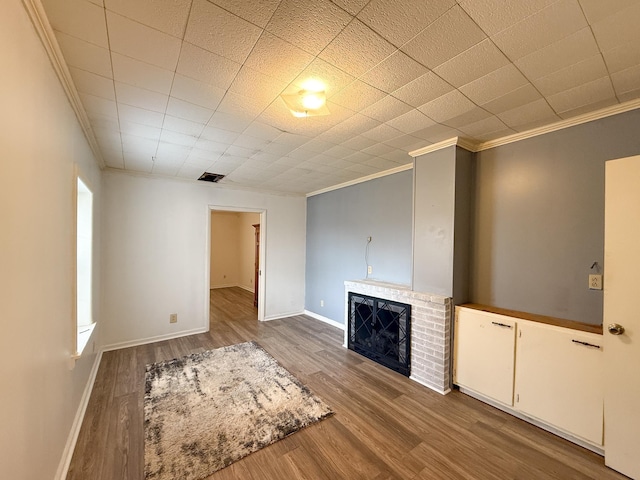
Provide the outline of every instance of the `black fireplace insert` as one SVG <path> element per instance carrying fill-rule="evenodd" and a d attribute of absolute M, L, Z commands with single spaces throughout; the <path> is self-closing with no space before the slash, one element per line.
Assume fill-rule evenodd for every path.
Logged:
<path fill-rule="evenodd" d="M 349 292 L 348 298 L 349 306 L 348 329 L 348 348 L 406 376 L 410 376 L 410 331 L 411 305 Z"/>

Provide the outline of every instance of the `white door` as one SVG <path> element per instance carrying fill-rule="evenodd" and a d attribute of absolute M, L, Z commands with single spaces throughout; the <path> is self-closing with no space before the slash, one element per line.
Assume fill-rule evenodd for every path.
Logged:
<path fill-rule="evenodd" d="M 640 308 L 638 304 L 640 293 L 640 156 L 606 162 L 605 202 L 605 243 L 604 312 L 605 402 L 605 464 L 634 479 L 640 479 Z M 617 336 L 609 332 L 609 325 L 620 324 L 625 331 Z"/>

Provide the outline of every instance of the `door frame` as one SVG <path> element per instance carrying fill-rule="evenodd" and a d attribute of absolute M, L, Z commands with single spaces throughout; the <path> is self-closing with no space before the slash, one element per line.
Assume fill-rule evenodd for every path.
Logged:
<path fill-rule="evenodd" d="M 215 211 L 247 213 L 256 213 L 260 215 L 260 240 L 259 263 L 258 268 L 259 272 L 258 297 L 258 321 L 264 321 L 265 317 L 266 293 L 266 277 L 265 273 L 266 259 L 266 246 L 267 216 L 267 210 L 262 208 L 241 207 L 226 205 L 207 205 L 206 236 L 206 247 L 205 286 L 207 292 L 210 292 L 211 239 L 211 213 Z M 206 323 L 208 328 L 210 320 L 210 294 L 206 294 Z"/>

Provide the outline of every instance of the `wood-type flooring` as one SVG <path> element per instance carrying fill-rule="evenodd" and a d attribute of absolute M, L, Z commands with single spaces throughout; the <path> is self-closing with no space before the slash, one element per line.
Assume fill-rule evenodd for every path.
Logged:
<path fill-rule="evenodd" d="M 518 479 L 592 479 L 602 480 L 627 478 L 605 467 L 602 457 L 463 394 L 457 391 L 443 396 L 344 348 L 341 330 L 305 316 L 298 316 L 266 322 L 257 322 L 252 294 L 239 288 L 211 290 L 211 331 L 207 333 L 104 353 L 71 463 L 67 480 L 142 480 L 144 467 L 143 405 L 145 364 L 254 339 L 333 409 L 335 415 L 257 452 L 210 476 L 208 480 L 238 479 L 249 480 L 276 479 L 357 479 L 376 480 L 399 479 L 472 479 L 491 480 Z"/>

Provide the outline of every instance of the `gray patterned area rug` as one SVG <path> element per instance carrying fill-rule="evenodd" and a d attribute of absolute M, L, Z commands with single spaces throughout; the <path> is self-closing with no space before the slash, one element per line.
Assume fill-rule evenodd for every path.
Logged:
<path fill-rule="evenodd" d="M 331 409 L 312 393 L 255 342 L 248 342 L 191 355 L 178 359 L 147 365 L 144 407 L 145 449 L 145 479 L 150 480 L 199 480 L 251 453 L 256 451 L 332 414 Z"/>

